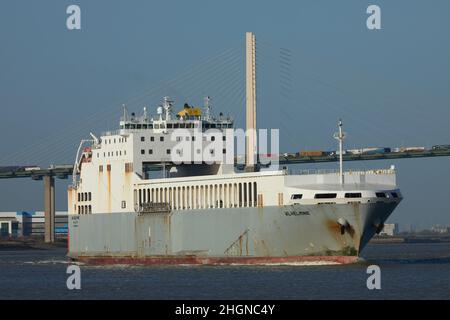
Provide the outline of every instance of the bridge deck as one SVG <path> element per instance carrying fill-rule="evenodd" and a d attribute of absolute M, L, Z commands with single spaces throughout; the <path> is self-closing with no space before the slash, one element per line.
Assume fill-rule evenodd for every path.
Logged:
<path fill-rule="evenodd" d="M 347 154 L 343 155 L 343 161 L 361 161 L 376 160 L 399 159 L 424 158 L 433 157 L 450 156 L 450 150 L 429 150 L 421 152 L 394 152 L 378 154 L 360 154 L 362 155 Z M 22 169 L 4 171 L 0 171 L 0 179 L 21 178 L 31 178 L 35 180 L 40 180 L 46 176 L 54 176 L 62 179 L 66 179 L 73 174 L 73 168 L 56 168 L 54 169 L 46 169 L 26 171 Z M 339 155 L 329 155 L 327 156 L 306 157 L 296 156 L 287 157 L 283 156 L 279 156 L 279 164 L 285 165 L 292 164 L 322 163 L 327 162 L 335 162 L 339 161 Z M 148 171 L 154 171 L 161 170 L 163 164 L 153 164 L 145 166 Z"/>

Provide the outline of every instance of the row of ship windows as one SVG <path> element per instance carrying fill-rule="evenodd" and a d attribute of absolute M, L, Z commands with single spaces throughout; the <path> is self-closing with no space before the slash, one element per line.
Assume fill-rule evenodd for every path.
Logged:
<path fill-rule="evenodd" d="M 316 199 L 324 199 L 337 198 L 337 193 L 318 193 L 314 195 L 315 200 Z M 399 198 L 398 193 L 394 192 L 387 193 L 383 192 L 377 192 L 376 194 L 377 198 L 391 198 L 389 197 L 395 198 Z M 361 198 L 363 194 L 359 193 L 345 193 L 345 198 Z M 298 200 L 302 199 L 303 195 L 304 194 L 292 194 L 291 197 L 292 200 Z"/>
<path fill-rule="evenodd" d="M 92 196 L 91 192 L 85 192 L 81 193 L 78 193 L 78 202 L 87 201 L 91 201 L 92 197 Z"/>
<path fill-rule="evenodd" d="M 196 136 L 185 136 L 185 140 L 188 141 L 195 141 Z M 179 142 L 183 140 L 183 137 L 181 136 L 177 136 L 176 139 L 177 142 Z M 155 141 L 155 137 L 151 135 L 150 139 L 151 143 Z M 212 136 L 209 137 L 210 139 L 210 141 L 215 141 L 215 139 L 216 137 L 212 135 Z M 164 142 L 164 137 L 160 135 L 159 140 L 160 142 Z M 145 142 L 146 141 L 145 136 L 141 136 L 141 142 Z M 202 137 L 203 141 L 208 141 L 208 136 L 204 136 Z M 226 141 L 226 136 L 222 136 L 222 140 L 225 141 Z"/>
<path fill-rule="evenodd" d="M 109 157 L 113 157 L 114 155 L 117 156 L 122 156 L 122 152 L 120 149 L 119 151 L 103 152 L 103 156 L 104 158 Z M 97 153 L 97 158 L 101 157 L 100 156 L 100 154 L 98 151 Z M 124 155 L 126 155 L 126 151 L 124 149 L 123 154 Z"/>
<path fill-rule="evenodd" d="M 77 213 L 80 214 L 91 214 L 92 212 L 92 206 L 90 205 L 81 205 L 77 206 Z"/>
<path fill-rule="evenodd" d="M 167 126 L 165 123 L 157 124 L 128 124 L 128 123 L 124 125 L 120 125 L 120 129 L 171 129 L 188 128 L 186 129 L 193 128 L 199 128 L 198 123 L 167 123 Z M 209 129 L 232 128 L 234 124 L 230 123 L 203 123 L 202 126 L 203 129 Z"/>
<path fill-rule="evenodd" d="M 106 144 L 115 144 L 117 140 L 119 142 L 117 143 L 121 143 L 128 142 L 126 138 L 115 138 L 111 139 L 105 139 L 104 142 Z M 195 136 L 186 136 L 185 139 L 187 141 L 195 141 Z M 160 136 L 159 139 L 160 142 L 164 142 L 165 138 L 164 136 Z M 145 136 L 141 136 L 140 140 L 142 141 L 140 142 L 145 142 L 146 140 Z M 155 137 L 151 135 L 149 141 L 153 142 L 155 141 Z M 178 136 L 177 138 L 176 136 L 176 141 L 182 141 L 182 137 Z M 215 136 L 210 136 L 210 141 L 215 141 Z M 207 136 L 203 136 L 203 141 L 208 141 L 208 137 Z M 226 136 L 222 136 L 222 140 L 226 142 Z"/>
<path fill-rule="evenodd" d="M 178 155 L 182 155 L 182 149 L 177 149 L 176 152 Z M 148 154 L 152 155 L 153 153 L 153 149 L 148 149 Z M 214 149 L 210 149 L 210 154 L 213 155 L 215 154 L 215 150 Z M 146 153 L 147 152 L 143 149 L 141 149 L 141 155 L 145 155 Z M 171 154 L 171 149 L 166 149 L 166 154 Z M 197 154 L 201 154 L 202 149 L 196 149 Z M 225 154 L 226 154 L 226 148 L 222 149 L 222 153 Z"/>
<path fill-rule="evenodd" d="M 247 183 L 237 183 L 194 186 L 141 189 L 134 191 L 135 200 L 135 204 L 142 208 L 147 204 L 166 204 L 173 209 L 196 209 L 219 208 L 244 207 L 251 207 L 262 206 L 262 195 L 257 194 L 257 182 L 249 182 Z"/>
<path fill-rule="evenodd" d="M 127 138 L 115 138 L 111 139 L 104 139 L 104 143 L 106 144 L 110 144 L 114 143 L 115 144 L 117 140 L 119 144 L 120 143 L 125 143 L 127 142 Z"/>
<path fill-rule="evenodd" d="M 133 170 L 133 163 L 125 163 L 125 172 L 132 172 Z M 111 171 L 111 164 L 107 164 L 106 167 L 106 169 L 108 172 Z M 104 167 L 102 166 L 104 165 L 99 165 L 99 172 L 103 172 Z"/>

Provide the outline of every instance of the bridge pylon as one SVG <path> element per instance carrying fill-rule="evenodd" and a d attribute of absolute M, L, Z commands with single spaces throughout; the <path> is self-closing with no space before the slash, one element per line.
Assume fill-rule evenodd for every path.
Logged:
<path fill-rule="evenodd" d="M 44 178 L 44 200 L 45 222 L 45 243 L 53 243 L 55 240 L 55 181 L 54 177 L 50 175 L 46 175 Z"/>

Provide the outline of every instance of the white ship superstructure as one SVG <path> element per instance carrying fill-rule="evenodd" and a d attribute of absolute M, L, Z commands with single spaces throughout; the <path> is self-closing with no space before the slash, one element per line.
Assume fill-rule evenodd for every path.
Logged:
<path fill-rule="evenodd" d="M 129 115 L 125 109 L 117 131 L 105 133 L 99 138 L 91 134 L 92 139 L 77 158 L 76 173 L 73 186 L 68 191 L 70 241 L 69 256 L 98 262 L 135 261 L 154 263 L 173 261 L 180 263 L 250 263 L 288 261 L 308 257 L 356 256 L 375 233 L 381 231 L 384 222 L 403 197 L 396 185 L 394 169 L 359 171 L 343 171 L 341 162 L 340 170 L 291 172 L 287 169 L 259 171 L 256 154 L 256 136 L 247 136 L 246 172 L 237 171 L 227 157 L 231 151 L 227 145 L 227 139 L 233 138 L 233 120 L 222 115 L 214 117 L 211 111 L 209 98 L 205 99 L 204 107 L 192 107 L 186 104 L 175 116 L 172 111 L 173 102 L 166 96 L 154 117 L 150 116 L 146 108 L 141 116 Z M 247 38 L 247 108 L 247 129 L 256 129 L 256 86 L 254 64 L 254 37 L 251 33 Z M 180 155 L 188 151 L 195 163 L 174 163 L 174 153 Z M 162 175 L 154 178 L 147 169 L 155 163 L 163 167 Z M 221 153 L 222 161 L 208 163 L 209 156 Z M 182 140 L 189 142 L 189 150 L 177 147 Z M 340 123 L 340 133 L 337 137 L 342 145 L 343 136 Z"/>

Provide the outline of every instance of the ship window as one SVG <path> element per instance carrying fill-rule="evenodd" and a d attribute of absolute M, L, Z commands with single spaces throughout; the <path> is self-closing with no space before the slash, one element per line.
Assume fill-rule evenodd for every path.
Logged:
<path fill-rule="evenodd" d="M 393 192 L 391 193 L 393 198 L 398 198 L 398 194 L 395 192 Z"/>
<path fill-rule="evenodd" d="M 223 154 L 226 154 L 226 149 L 223 149 Z"/>
<path fill-rule="evenodd" d="M 322 193 L 318 194 L 315 194 L 315 199 L 323 199 L 336 198 L 337 196 L 337 194 L 335 193 Z"/>
<path fill-rule="evenodd" d="M 377 192 L 376 194 L 377 198 L 386 198 L 387 197 L 385 193 L 383 192 Z"/>
<path fill-rule="evenodd" d="M 172 123 L 168 123 L 167 126 L 168 129 L 172 129 L 173 128 L 173 124 Z"/>
<path fill-rule="evenodd" d="M 216 128 L 216 124 L 211 124 L 210 127 L 212 128 Z"/>
<path fill-rule="evenodd" d="M 151 149 L 149 149 L 148 152 L 149 154 L 153 154 L 153 150 Z"/>
<path fill-rule="evenodd" d="M 145 154 L 145 150 L 143 149 L 141 149 L 141 154 L 144 155 Z"/>
<path fill-rule="evenodd" d="M 186 124 L 184 123 L 180 123 L 180 128 L 186 128 Z"/>
<path fill-rule="evenodd" d="M 137 129 L 141 129 L 141 124 L 137 124 Z"/>
<path fill-rule="evenodd" d="M 114 145 L 116 143 L 116 139 L 114 139 Z"/>
<path fill-rule="evenodd" d="M 154 141 L 154 137 L 152 137 L 154 136 L 150 137 L 150 141 L 154 142 L 152 141 Z"/>
<path fill-rule="evenodd" d="M 300 194 L 292 194 L 291 197 L 292 200 L 295 200 L 302 199 L 302 196 L 304 195 Z"/>
<path fill-rule="evenodd" d="M 190 141 L 190 137 L 188 135 L 186 138 L 186 141 Z"/>
<path fill-rule="evenodd" d="M 153 124 L 148 124 L 148 129 L 152 129 L 153 128 Z"/>
<path fill-rule="evenodd" d="M 176 137 L 176 141 L 178 142 L 181 141 L 182 137 L 178 137 L 180 136 Z"/>
<path fill-rule="evenodd" d="M 131 129 L 135 129 L 135 125 L 133 124 L 131 124 L 130 127 Z"/>
<path fill-rule="evenodd" d="M 167 154 L 170 154 L 171 152 L 170 148 L 169 150 L 168 148 L 166 151 Z"/>
<path fill-rule="evenodd" d="M 225 134 L 222 138 L 223 141 L 226 141 L 226 137 Z"/>
<path fill-rule="evenodd" d="M 88 201 L 91 201 L 92 197 L 92 195 L 90 191 L 88 194 Z"/>
<path fill-rule="evenodd" d="M 175 129 L 179 128 L 179 123 L 175 123 L 174 126 Z"/>
<path fill-rule="evenodd" d="M 154 129 L 159 129 L 159 124 L 154 124 Z"/>
<path fill-rule="evenodd" d="M 345 198 L 361 198 L 362 196 L 362 194 L 360 193 L 345 193 Z"/>
<path fill-rule="evenodd" d="M 142 127 L 143 129 L 147 129 L 147 124 L 143 124 Z"/>
<path fill-rule="evenodd" d="M 103 172 L 103 165 L 100 165 L 99 168 L 99 172 Z"/>
<path fill-rule="evenodd" d="M 144 142 L 145 141 L 145 137 L 143 135 L 141 138 L 141 142 Z"/>
<path fill-rule="evenodd" d="M 197 149 L 197 154 L 200 154 L 201 153 L 201 149 Z"/>
<path fill-rule="evenodd" d="M 161 136 L 160 139 L 161 143 L 162 142 L 164 141 L 164 137 Z"/>
<path fill-rule="evenodd" d="M 192 136 L 192 141 L 195 141 L 195 136 Z"/>
<path fill-rule="evenodd" d="M 214 155 L 214 149 L 210 149 L 210 154 Z"/>
<path fill-rule="evenodd" d="M 211 136 L 211 141 L 215 141 L 215 136 Z"/>
<path fill-rule="evenodd" d="M 160 129 L 165 129 L 165 124 L 161 124 L 160 127 Z"/>
<path fill-rule="evenodd" d="M 128 124 L 125 124 L 125 129 L 129 129 L 130 128 L 130 124 L 126 123 Z"/>

